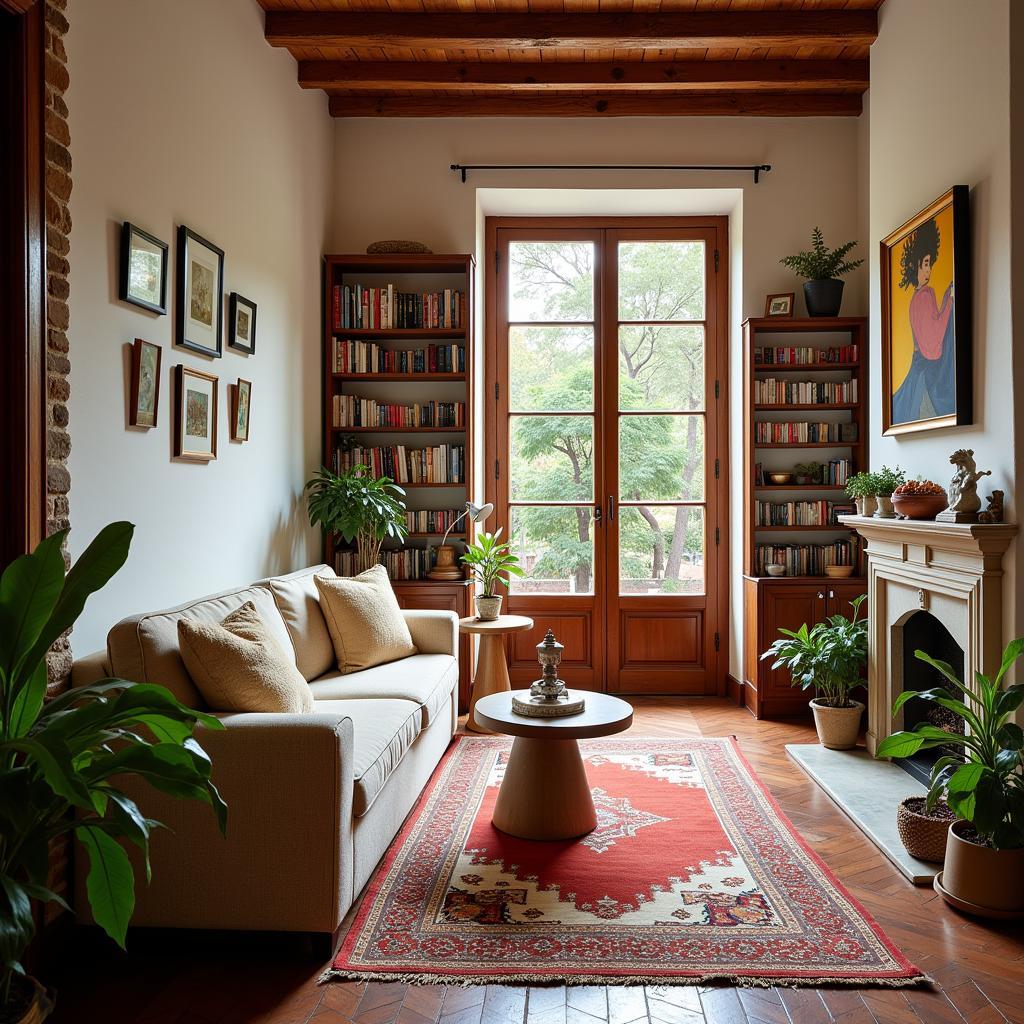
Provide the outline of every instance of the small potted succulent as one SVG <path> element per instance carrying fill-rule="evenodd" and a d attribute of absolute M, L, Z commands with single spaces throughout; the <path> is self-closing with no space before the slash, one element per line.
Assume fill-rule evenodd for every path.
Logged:
<path fill-rule="evenodd" d="M 509 543 L 500 541 L 501 527 L 493 533 L 483 532 L 476 542 L 467 544 L 467 550 L 461 559 L 481 586 L 481 593 L 475 596 L 478 618 L 483 621 L 493 621 L 499 617 L 503 595 L 495 592 L 498 582 L 508 588 L 510 574 L 521 578 L 526 574 L 518 564 L 518 557 L 511 553 Z"/>
<path fill-rule="evenodd" d="M 877 506 L 877 490 L 874 475 L 867 472 L 858 472 L 849 479 L 846 485 L 846 494 L 854 500 L 857 508 L 858 515 L 870 517 L 874 514 Z"/>
<path fill-rule="evenodd" d="M 813 689 L 816 695 L 810 702 L 820 743 L 828 749 L 850 749 L 856 746 L 864 704 L 849 697 L 852 691 L 865 685 L 862 674 L 867 661 L 867 619 L 858 617 L 865 594 L 852 601 L 853 615 L 851 620 L 837 613 L 809 629 L 805 622 L 797 631 L 779 629 L 781 636 L 761 656 L 762 660 L 775 658 L 772 668 L 790 670 L 792 685 L 805 690 Z"/>
<path fill-rule="evenodd" d="M 812 461 L 807 463 L 799 463 L 795 465 L 794 470 L 796 484 L 803 485 L 820 483 L 822 475 L 822 463 Z"/>
<path fill-rule="evenodd" d="M 1024 730 L 1011 719 L 1024 701 L 1024 683 L 1003 686 L 1006 673 L 1024 653 L 1024 637 L 1008 644 L 995 678 L 976 672 L 974 689 L 966 687 L 949 664 L 932 658 L 919 649 L 914 655 L 936 669 L 951 686 L 902 693 L 893 706 L 894 716 L 909 699 L 918 699 L 946 710 L 964 722 L 964 734 L 946 731 L 928 722 L 921 722 L 911 731 L 895 732 L 880 743 L 875 756 L 904 758 L 926 749 L 940 749 L 931 777 L 926 806 L 934 807 L 943 796 L 958 819 L 949 826 L 943 873 L 936 878 L 936 890 L 954 907 L 983 916 L 1009 916 L 1024 913 L 1024 777 L 1021 773 Z M 946 752 L 951 747 L 962 748 L 963 754 Z"/>
<path fill-rule="evenodd" d="M 893 508 L 892 495 L 905 481 L 906 477 L 905 473 L 898 465 L 895 469 L 884 466 L 877 473 L 873 474 L 877 504 L 877 508 L 873 515 L 877 518 L 896 519 L 896 513 Z"/>
<path fill-rule="evenodd" d="M 812 248 L 779 260 L 798 276 L 806 279 L 804 286 L 804 294 L 808 315 L 812 317 L 838 317 L 841 307 L 844 285 L 841 278 L 863 264 L 863 260 L 846 260 L 847 256 L 858 243 L 853 240 L 832 251 L 825 245 L 820 227 L 815 227 L 812 233 Z"/>

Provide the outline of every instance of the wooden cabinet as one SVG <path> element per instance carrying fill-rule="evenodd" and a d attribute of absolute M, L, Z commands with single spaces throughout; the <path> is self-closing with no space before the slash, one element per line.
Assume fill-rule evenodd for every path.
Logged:
<path fill-rule="evenodd" d="M 771 669 L 771 661 L 761 661 L 760 656 L 779 635 L 779 629 L 797 630 L 804 622 L 810 626 L 834 614 L 851 615 L 850 601 L 867 591 L 864 579 L 839 581 L 826 578 L 808 579 L 794 578 L 776 579 L 744 576 L 745 635 L 744 640 L 744 703 L 758 719 L 809 716 L 807 703 L 812 695 L 791 686 L 789 671 Z"/>

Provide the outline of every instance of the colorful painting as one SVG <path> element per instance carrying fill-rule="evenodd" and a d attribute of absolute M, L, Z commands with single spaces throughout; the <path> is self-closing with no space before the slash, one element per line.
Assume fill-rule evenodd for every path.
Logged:
<path fill-rule="evenodd" d="M 156 426 L 159 396 L 160 368 L 162 351 L 160 346 L 136 338 L 132 350 L 129 426 L 147 428 Z"/>
<path fill-rule="evenodd" d="M 971 423 L 971 340 L 968 201 L 967 186 L 956 186 L 881 242 L 883 356 L 883 432 L 893 434 Z"/>
<path fill-rule="evenodd" d="M 176 458 L 193 461 L 209 461 L 217 457 L 217 397 L 218 377 L 179 364 L 175 369 L 175 382 L 176 386 L 174 452 Z"/>

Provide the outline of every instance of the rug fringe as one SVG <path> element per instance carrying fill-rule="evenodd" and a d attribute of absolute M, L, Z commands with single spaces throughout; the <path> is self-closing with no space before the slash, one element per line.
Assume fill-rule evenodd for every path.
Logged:
<path fill-rule="evenodd" d="M 524 973 L 465 976 L 412 972 L 387 972 L 343 970 L 330 967 L 318 977 L 317 984 L 347 981 L 394 983 L 410 985 L 440 985 L 465 988 L 498 984 L 518 986 L 524 985 L 611 986 L 688 986 L 718 984 L 749 988 L 849 987 L 870 988 L 919 988 L 935 985 L 933 979 L 924 973 L 907 977 L 878 978 L 812 977 L 786 977 L 774 978 L 733 975 L 713 972 L 697 975 L 655 977 L 606 975 L 536 975 Z"/>

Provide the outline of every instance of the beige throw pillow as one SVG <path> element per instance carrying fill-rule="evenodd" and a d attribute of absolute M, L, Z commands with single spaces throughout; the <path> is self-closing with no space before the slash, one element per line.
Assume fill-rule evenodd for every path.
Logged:
<path fill-rule="evenodd" d="M 384 567 L 379 565 L 351 578 L 315 576 L 315 582 L 320 593 L 321 605 L 335 651 L 339 672 L 346 674 L 413 655 L 417 652 Z"/>
<path fill-rule="evenodd" d="M 301 713 L 314 711 L 313 694 L 292 659 L 279 642 L 269 631 L 250 600 L 225 617 L 220 624 L 203 622 L 185 617 L 178 620 L 177 627 L 180 652 L 188 673 L 211 709 L 221 711 Z"/>

